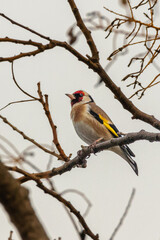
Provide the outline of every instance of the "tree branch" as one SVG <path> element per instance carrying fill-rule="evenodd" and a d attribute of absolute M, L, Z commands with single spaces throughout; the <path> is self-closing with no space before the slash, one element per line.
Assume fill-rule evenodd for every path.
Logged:
<path fill-rule="evenodd" d="M 79 27 L 86 39 L 92 54 L 92 58 L 91 58 L 93 62 L 99 62 L 99 54 L 96 46 L 91 35 L 91 33 L 89 29 L 88 29 L 84 23 L 83 19 L 82 19 L 78 9 L 74 1 L 75 0 L 68 0 L 69 3 L 73 13 L 77 22 L 77 26 Z"/>
<path fill-rule="evenodd" d="M 90 228 L 88 226 L 82 215 L 80 213 L 70 202 L 65 199 L 59 194 L 55 191 L 52 190 L 48 188 L 42 183 L 40 179 L 33 174 L 30 174 L 21 169 L 18 169 L 17 167 L 13 167 L 19 171 L 17 172 L 23 173 L 31 180 L 35 181 L 37 184 L 37 186 L 47 194 L 48 194 L 55 198 L 60 202 L 66 206 L 70 211 L 72 213 L 75 215 L 83 227 L 85 231 L 86 234 L 90 236 L 93 240 L 98 240 L 99 238 L 98 234 L 96 235 L 94 235 Z M 45 237 L 44 239 L 40 238 L 36 238 L 35 240 L 45 240 Z M 25 239 L 24 237 L 24 240 L 29 240 L 33 238 L 27 238 Z M 10 170 L 12 169 L 8 167 L 8 170 Z M 19 185 L 18 182 L 17 184 Z M 1 181 L 1 177 L 0 179 Z M 21 222 L 23 222 L 22 220 Z M 34 238 L 32 239 L 34 240 Z M 16 191 L 15 192 L 16 194 Z"/>
<path fill-rule="evenodd" d="M 30 28 L 19 23 L 10 18 L 4 14 L 2 13 L 0 13 L 0 16 L 6 19 L 12 23 L 13 24 L 30 32 L 46 40 L 50 41 L 50 38 L 43 35 Z"/>
<path fill-rule="evenodd" d="M 109 240 L 113 240 L 115 236 L 121 227 L 123 223 L 123 222 L 125 219 L 131 206 L 133 199 L 135 195 L 136 190 L 134 189 L 133 189 L 130 197 L 124 212 L 121 218 L 120 219 L 118 224 L 114 230 Z"/>
<path fill-rule="evenodd" d="M 152 133 L 141 130 L 140 132 L 130 133 L 122 137 L 116 138 L 100 143 L 99 143 L 95 146 L 91 148 L 90 146 L 84 147 L 79 151 L 78 152 L 77 156 L 68 162 L 65 163 L 61 166 L 45 172 L 37 173 L 33 173 L 32 175 L 40 179 L 43 178 L 50 178 L 57 175 L 60 175 L 71 170 L 73 168 L 85 161 L 86 157 L 87 159 L 89 158 L 91 154 L 100 152 L 114 146 L 120 145 L 130 144 L 136 141 L 141 140 L 146 140 L 151 142 L 155 142 L 160 141 L 160 133 Z M 30 180 L 30 177 L 24 176 L 18 179 L 22 183 L 26 182 L 26 181 Z M 20 170 L 15 167 L 9 167 L 9 170 L 19 172 L 23 174 L 22 170 L 20 168 Z"/>
<path fill-rule="evenodd" d="M 122 104 L 124 108 L 133 114 L 133 119 L 139 119 L 145 122 L 150 124 L 154 127 L 160 130 L 160 121 L 152 116 L 143 112 L 136 107 L 124 94 L 121 90 L 111 79 L 105 71 L 103 67 L 101 66 L 99 62 L 99 58 L 97 58 L 97 65 L 96 69 L 95 67 L 91 65 L 91 68 L 96 72 L 97 72 L 100 77 L 105 84 L 115 95 L 117 99 Z M 93 47 L 95 44 L 93 38 L 89 35 L 86 34 L 86 30 L 88 30 L 89 31 L 87 27 L 85 26 L 84 22 L 81 17 L 78 10 L 74 0 L 68 0 L 74 15 L 77 21 L 77 24 L 83 33 L 87 40 L 88 38 L 92 48 L 92 53 L 94 52 Z"/>
<path fill-rule="evenodd" d="M 28 56 L 33 56 L 44 51 L 48 49 L 51 49 L 57 46 L 64 48 L 75 56 L 78 60 L 83 62 L 84 63 L 95 72 L 99 75 L 101 79 L 105 84 L 112 92 L 116 97 L 118 101 L 122 104 L 123 107 L 127 110 L 133 115 L 132 119 L 139 119 L 147 123 L 160 130 L 160 121 L 153 116 L 145 113 L 138 109 L 125 95 L 121 90 L 111 79 L 107 74 L 101 65 L 97 62 L 95 63 L 92 58 L 89 57 L 88 59 L 81 54 L 75 49 L 68 44 L 69 43 L 53 40 L 39 33 L 16 22 L 3 14 L 0 14 L 0 16 L 4 17 L 5 18 L 14 24 L 27 30 L 49 41 L 50 41 L 50 43 L 45 45 L 41 45 L 41 47 L 36 50 L 29 52 L 25 53 L 21 53 L 15 56 L 3 58 L 4 57 L 0 58 L 0 61 L 7 61 L 11 62 L 17 59 Z M 68 0 L 74 14 L 78 22 L 76 23 L 81 25 L 81 30 L 86 37 L 86 39 L 88 38 L 90 42 L 90 46 L 92 46 L 92 52 L 94 52 L 94 47 L 93 47 L 95 44 L 93 39 L 90 34 L 88 35 L 85 33 L 86 27 L 73 0 Z"/>
<path fill-rule="evenodd" d="M 20 87 L 16 80 L 14 72 L 13 63 L 13 61 L 11 65 L 12 77 L 14 82 L 20 91 L 22 92 L 29 97 L 35 100 L 40 100 L 36 97 L 35 97 L 24 90 Z"/>
<path fill-rule="evenodd" d="M 48 95 L 44 95 L 44 99 L 43 96 L 43 95 L 41 91 L 40 82 L 37 84 L 38 88 L 38 92 L 37 90 L 39 97 L 39 101 L 42 105 L 45 112 L 45 114 L 47 118 L 51 128 L 53 137 L 53 142 L 59 152 L 59 153 L 61 157 L 60 159 L 66 161 L 66 162 L 70 160 L 70 158 L 66 156 L 66 155 L 59 142 L 57 134 L 57 130 L 56 130 L 57 128 L 54 123 L 53 120 L 53 119 L 50 112 L 48 99 Z"/>
<path fill-rule="evenodd" d="M 57 157 L 59 159 L 61 159 L 61 156 L 58 154 L 54 152 L 56 151 L 51 151 L 48 149 L 44 147 L 33 139 L 28 136 L 23 132 L 16 127 L 12 124 L 4 117 L 1 115 L 0 116 L 0 117 L 3 121 L 5 123 L 9 126 L 15 131 L 19 133 L 22 137 L 35 145 L 39 148 L 43 150 L 45 152 Z"/>
<path fill-rule="evenodd" d="M 7 170 L 5 166 L 0 162 L 0 202 L 1 202 L 8 213 L 12 222 L 14 223 L 18 230 L 23 240 L 49 240 L 48 236 L 47 235 L 37 217 L 30 203 L 28 196 L 28 191 L 24 188 L 19 185 L 19 184 L 11 175 Z"/>
<path fill-rule="evenodd" d="M 124 108 L 125 109 L 129 111 L 133 116 L 132 115 L 132 119 L 138 119 L 143 121 L 151 125 L 155 128 L 159 130 L 160 130 L 160 121 L 157 119 L 152 115 L 150 115 L 140 110 L 134 105 L 132 101 L 129 100 L 121 90 L 111 79 L 102 67 L 102 66 L 99 65 L 99 68 L 95 70 L 99 75 L 101 78 L 101 79 L 110 90 L 115 94 L 115 98 L 121 103 Z"/>
<path fill-rule="evenodd" d="M 71 203 L 71 202 L 68 201 L 61 196 L 61 195 L 54 191 L 49 189 L 46 187 L 44 185 L 40 180 L 34 180 L 37 182 L 37 186 L 45 192 L 45 193 L 50 195 L 57 199 L 57 200 L 66 206 L 70 211 L 72 213 L 75 215 L 83 227 L 84 229 L 85 234 L 86 234 L 92 238 L 94 240 L 99 240 L 99 238 L 98 234 L 95 235 L 91 230 L 87 224 L 85 220 L 81 214 Z"/>

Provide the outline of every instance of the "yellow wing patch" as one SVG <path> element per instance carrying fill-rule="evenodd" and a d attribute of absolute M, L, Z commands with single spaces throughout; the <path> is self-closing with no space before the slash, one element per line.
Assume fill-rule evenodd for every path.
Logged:
<path fill-rule="evenodd" d="M 114 135 L 117 137 L 119 137 L 117 133 L 115 131 L 110 125 L 110 123 L 109 125 L 110 121 L 103 117 L 99 114 L 99 118 L 103 121 L 104 126 Z"/>

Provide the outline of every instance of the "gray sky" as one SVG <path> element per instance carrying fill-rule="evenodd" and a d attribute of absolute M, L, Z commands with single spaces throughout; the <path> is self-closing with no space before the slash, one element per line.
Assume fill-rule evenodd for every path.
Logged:
<path fill-rule="evenodd" d="M 147 239 L 160 239 L 159 223 L 160 219 L 160 174 L 159 147 L 158 143 L 150 143 L 142 141 L 129 145 L 136 155 L 135 159 L 139 168 L 139 177 L 137 177 L 123 159 L 111 152 L 103 152 L 89 158 L 87 169 L 75 169 L 61 176 L 55 177 L 55 183 L 59 191 L 72 188 L 77 189 L 85 193 L 92 203 L 92 207 L 86 219 L 88 224 L 94 233 L 99 233 L 101 240 L 108 239 L 116 226 L 126 206 L 133 187 L 137 189 L 133 204 L 123 225 L 116 237 L 117 240 L 127 239 L 134 240 Z M 56 48 L 33 57 L 17 60 L 14 65 L 16 79 L 22 88 L 35 96 L 37 92 L 37 82 L 41 81 L 42 92 L 48 94 L 51 112 L 58 129 L 59 139 L 66 153 L 72 153 L 74 157 L 84 143 L 79 139 L 75 132 L 70 119 L 70 103 L 65 94 L 81 89 L 90 93 L 97 104 L 106 111 L 121 132 L 132 132 L 142 130 L 156 131 L 152 127 L 139 121 L 131 119 L 131 114 L 124 110 L 119 102 L 115 100 L 113 95 L 103 84 L 99 87 L 95 88 L 98 79 L 97 75 L 90 70 L 64 49 Z M 21 23 L 45 35 L 57 40 L 67 40 L 66 31 L 75 21 L 67 1 L 48 1 L 36 0 L 32 1 L 8 0 L 0 0 L 1 12 Z M 40 219 L 52 239 L 60 237 L 64 240 L 74 240 L 78 239 L 75 231 L 61 204 L 35 187 L 35 183 L 30 182 L 23 185 L 30 189 L 30 197 Z M 11 106 L 1 112 L 5 116 L 20 129 L 40 143 L 51 144 L 52 138 L 48 122 L 39 103 L 25 103 Z M 0 63 L 0 72 L 1 86 L 0 91 L 1 107 L 12 101 L 20 100 L 26 98 L 17 88 L 12 80 L 10 63 Z M 133 99 L 134 103 L 142 110 L 160 119 L 160 114 L 158 108 L 159 85 L 147 93 L 142 100 Z M 80 1 L 76 1 L 83 18 L 87 12 L 100 11 L 108 16 L 103 6 L 126 13 L 124 9 L 120 8 L 117 1 L 93 1 Z M 128 65 L 128 56 L 121 56 L 117 62 L 109 71 L 110 77 L 123 89 L 127 96 L 132 95 L 132 89 L 125 88 L 126 84 L 119 81 L 129 72 Z M 6 36 L 21 39 L 30 39 L 40 41 L 39 38 L 11 24 L 0 17 L 0 26 L 1 38 Z M 104 67 L 107 62 L 107 58 L 112 50 L 112 39 L 105 40 L 106 32 L 96 31 L 93 36 L 100 52 L 101 62 Z M 10 140 L 21 151 L 31 144 L 24 140 L 1 121 L 0 126 L 1 134 Z M 6 240 L 10 230 L 14 231 L 13 239 L 20 239 L 14 227 L 0 205 L 0 223 L 1 227 L 0 238 Z M 0 43 L 1 56 L 8 56 L 31 48 Z M 36 149 L 34 158 L 29 159 L 44 171 L 49 157 L 40 150 Z M 71 193 L 65 196 L 70 201 L 83 213 L 86 205 L 81 197 Z M 75 46 L 83 54 L 89 54 L 89 50 L 83 37 Z M 148 69 L 143 76 L 143 81 L 149 82 L 153 76 L 154 69 Z M 52 167 L 58 166 L 62 163 L 53 159 Z M 137 70 L 134 66 L 132 70 Z"/>

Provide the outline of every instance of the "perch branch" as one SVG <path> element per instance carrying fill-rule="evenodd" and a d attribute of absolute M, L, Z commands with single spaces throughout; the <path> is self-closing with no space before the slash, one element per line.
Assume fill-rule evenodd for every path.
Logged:
<path fill-rule="evenodd" d="M 114 138 L 110 140 L 106 141 L 102 143 L 98 143 L 97 145 L 92 148 L 90 146 L 88 147 L 84 147 L 78 152 L 77 156 L 68 162 L 65 163 L 61 166 L 45 172 L 37 173 L 33 173 L 32 175 L 40 179 L 45 178 L 49 178 L 58 175 L 60 175 L 71 170 L 73 168 L 77 166 L 77 164 L 81 164 L 84 160 L 89 158 L 91 154 L 99 152 L 107 149 L 114 146 L 120 145 L 130 144 L 136 141 L 141 140 L 146 140 L 151 142 L 155 142 L 160 141 L 160 133 L 152 133 L 141 130 L 140 132 L 130 133 L 125 135 L 125 136 L 118 138 Z M 21 183 L 27 182 L 26 181 L 30 180 L 28 177 L 24 176 L 18 179 Z M 9 170 L 13 171 L 16 169 L 9 166 Z M 17 172 L 19 171 L 18 169 Z"/>

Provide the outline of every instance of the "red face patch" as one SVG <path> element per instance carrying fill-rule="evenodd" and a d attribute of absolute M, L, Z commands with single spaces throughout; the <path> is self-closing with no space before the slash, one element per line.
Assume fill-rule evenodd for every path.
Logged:
<path fill-rule="evenodd" d="M 84 92 L 81 90 L 79 90 L 75 92 L 74 91 L 73 95 L 79 95 L 77 94 L 84 96 Z"/>
<path fill-rule="evenodd" d="M 73 94 L 75 98 L 75 100 L 74 98 L 71 102 L 72 107 L 75 103 L 82 101 L 84 94 L 85 93 L 81 90 L 74 92 Z"/>

